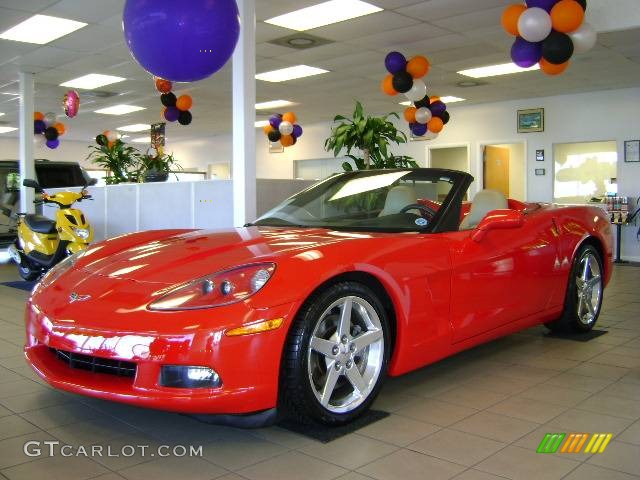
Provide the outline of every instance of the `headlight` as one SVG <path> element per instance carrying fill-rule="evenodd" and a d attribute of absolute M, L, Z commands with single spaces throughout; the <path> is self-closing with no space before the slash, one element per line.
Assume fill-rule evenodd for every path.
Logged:
<path fill-rule="evenodd" d="M 83 250 L 67 257 L 60 262 L 48 271 L 42 278 L 39 283 L 40 288 L 45 288 L 52 284 L 56 280 L 63 274 L 73 267 L 77 261 L 77 260 L 87 251 Z"/>
<path fill-rule="evenodd" d="M 76 227 L 72 227 L 72 229 L 75 235 L 84 240 L 88 239 L 90 234 L 90 233 L 89 229 L 80 228 Z"/>
<path fill-rule="evenodd" d="M 239 267 L 203 277 L 178 287 L 167 293 L 149 305 L 149 309 L 164 311 L 200 309 L 209 308 L 226 305 L 242 301 L 259 291 L 270 279 L 275 269 L 275 263 L 266 263 Z"/>

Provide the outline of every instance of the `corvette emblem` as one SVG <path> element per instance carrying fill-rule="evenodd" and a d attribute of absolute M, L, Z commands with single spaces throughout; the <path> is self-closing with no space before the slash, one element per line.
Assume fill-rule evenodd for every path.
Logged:
<path fill-rule="evenodd" d="M 91 295 L 80 295 L 76 292 L 72 292 L 69 296 L 69 303 L 73 303 L 76 302 L 89 300 L 91 297 Z"/>

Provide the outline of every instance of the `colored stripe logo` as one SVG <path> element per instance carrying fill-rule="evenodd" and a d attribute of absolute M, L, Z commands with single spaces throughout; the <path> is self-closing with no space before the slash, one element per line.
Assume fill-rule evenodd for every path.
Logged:
<path fill-rule="evenodd" d="M 585 433 L 547 433 L 539 445 L 536 451 L 538 453 L 550 454 L 559 453 L 588 453 L 592 454 L 604 452 L 613 436 L 611 433 L 597 433 L 593 434 Z"/>

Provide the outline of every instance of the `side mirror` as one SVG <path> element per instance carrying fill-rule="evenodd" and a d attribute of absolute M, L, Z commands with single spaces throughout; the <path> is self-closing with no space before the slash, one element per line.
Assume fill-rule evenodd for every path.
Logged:
<path fill-rule="evenodd" d="M 477 242 L 481 241 L 489 231 L 503 229 L 512 229 L 521 227 L 524 223 L 524 215 L 521 211 L 506 209 L 502 210 L 495 210 L 489 213 L 478 225 L 471 235 L 472 239 Z"/>
<path fill-rule="evenodd" d="M 23 186 L 31 188 L 34 188 L 37 193 L 39 193 L 43 191 L 39 184 L 36 180 L 28 179 L 24 179 L 23 182 Z"/>
<path fill-rule="evenodd" d="M 87 178 L 85 181 L 85 185 L 82 187 L 85 188 L 89 186 L 93 186 L 97 184 L 98 183 L 98 179 L 94 178 Z"/>

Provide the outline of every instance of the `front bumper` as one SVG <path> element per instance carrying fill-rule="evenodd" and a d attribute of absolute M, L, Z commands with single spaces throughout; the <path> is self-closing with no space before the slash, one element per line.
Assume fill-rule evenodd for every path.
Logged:
<path fill-rule="evenodd" d="M 290 317 L 293 313 L 293 303 L 248 313 L 245 305 L 240 304 L 226 310 L 225 315 L 233 314 L 233 310 L 245 309 L 234 318 L 243 318 L 245 324 L 259 318 L 286 318 L 283 324 L 278 330 L 238 337 L 226 337 L 223 332 L 227 327 L 191 329 L 187 326 L 170 333 L 156 331 L 135 333 L 110 330 L 93 330 L 79 327 L 80 322 L 71 322 L 67 319 L 52 319 L 29 301 L 25 315 L 27 335 L 25 354 L 28 362 L 39 376 L 58 389 L 89 396 L 144 407 L 193 414 L 245 414 L 269 410 L 276 407 L 278 395 L 278 380 L 281 356 Z M 170 388 L 159 385 L 160 369 L 161 365 L 185 365 L 208 366 L 218 372 L 222 380 L 222 386 L 218 388 L 192 389 Z M 78 369 L 59 359 L 53 349 L 106 359 L 136 363 L 136 372 L 133 378 Z"/>

